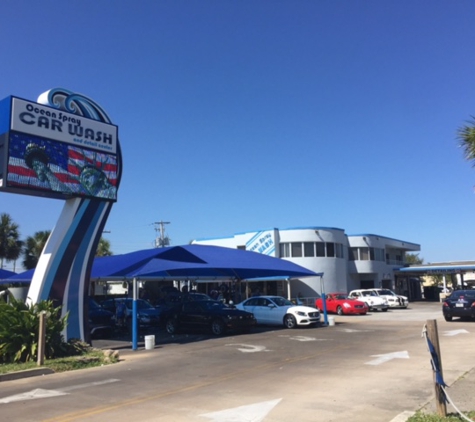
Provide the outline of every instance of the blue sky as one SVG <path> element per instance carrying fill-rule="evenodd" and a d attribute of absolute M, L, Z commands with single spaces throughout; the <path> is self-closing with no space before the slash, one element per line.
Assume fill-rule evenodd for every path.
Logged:
<path fill-rule="evenodd" d="M 174 245 L 187 244 L 191 239 L 229 236 L 239 232 L 276 227 L 326 226 L 344 229 L 347 234 L 371 233 L 420 244 L 424 262 L 475 259 L 475 170 L 464 158 L 456 138 L 457 129 L 475 114 L 474 1 L 366 0 L 304 1 L 208 0 L 192 1 L 170 0 L 105 1 L 3 0 L 0 18 L 0 99 L 13 95 L 33 101 L 49 88 L 62 87 L 88 96 L 101 105 L 118 127 L 124 162 L 124 172 L 118 196 L 106 226 L 114 254 L 152 247 L 156 234 L 154 223 L 163 220 L 172 223 L 165 227 Z M 19 225 L 22 238 L 54 227 L 64 204 L 60 201 L 0 192 L 0 212 L 8 212 Z"/>

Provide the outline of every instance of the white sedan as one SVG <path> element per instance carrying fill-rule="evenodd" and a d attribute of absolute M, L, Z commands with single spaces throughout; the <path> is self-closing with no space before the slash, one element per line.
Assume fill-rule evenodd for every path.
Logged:
<path fill-rule="evenodd" d="M 258 324 L 277 325 L 283 325 L 287 328 L 294 328 L 299 325 L 305 326 L 320 323 L 320 314 L 318 310 L 314 308 L 305 306 L 295 305 L 289 300 L 279 296 L 256 296 L 248 299 L 236 305 L 236 308 L 253 313 L 256 319 Z"/>
<path fill-rule="evenodd" d="M 370 311 L 376 310 L 380 310 L 385 312 L 389 309 L 388 301 L 384 298 L 377 295 L 373 290 L 367 289 L 357 289 L 359 290 L 354 290 L 349 293 L 349 297 L 362 301 L 366 303 Z"/>
<path fill-rule="evenodd" d="M 403 308 L 408 308 L 408 299 L 406 296 L 398 295 L 389 289 L 375 288 L 370 290 L 375 291 L 377 295 L 386 299 L 390 308 L 394 308 L 398 307 Z"/>

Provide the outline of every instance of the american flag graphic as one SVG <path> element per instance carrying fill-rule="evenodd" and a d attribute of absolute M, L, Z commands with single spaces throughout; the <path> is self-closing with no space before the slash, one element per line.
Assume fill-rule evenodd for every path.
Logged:
<path fill-rule="evenodd" d="M 10 135 L 7 186 L 14 187 L 30 188 L 35 190 L 54 191 L 73 195 L 90 196 L 89 192 L 81 185 L 80 176 L 82 169 L 87 166 L 101 170 L 106 176 L 109 183 L 113 188 L 109 190 L 108 194 L 98 196 L 115 200 L 117 180 L 117 158 L 112 155 L 72 146 L 61 142 L 53 141 L 13 132 Z M 27 164 L 25 155 L 27 148 L 32 146 L 47 158 L 47 166 L 50 171 L 49 177 L 40 179 L 36 171 Z"/>

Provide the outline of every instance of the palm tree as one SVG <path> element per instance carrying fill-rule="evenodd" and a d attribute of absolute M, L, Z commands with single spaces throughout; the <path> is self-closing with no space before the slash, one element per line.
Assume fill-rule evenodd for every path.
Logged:
<path fill-rule="evenodd" d="M 109 241 L 101 237 L 96 251 L 96 257 L 106 256 L 110 256 L 114 254 L 112 252 L 110 249 L 111 246 Z"/>
<path fill-rule="evenodd" d="M 50 235 L 51 231 L 38 231 L 32 236 L 27 237 L 24 248 L 23 253 L 24 258 L 22 262 L 24 268 L 28 270 L 31 269 L 36 268 L 38 261 L 48 239 Z"/>
<path fill-rule="evenodd" d="M 14 223 L 10 215 L 6 213 L 2 213 L 0 216 L 0 268 L 3 268 L 4 260 L 8 262 L 11 261 L 16 261 L 20 255 L 23 243 L 19 238 L 18 224 Z"/>
<path fill-rule="evenodd" d="M 468 161 L 472 161 L 472 164 L 475 168 L 475 117 L 471 115 L 471 120 L 467 121 L 467 124 L 458 129 L 457 137 L 460 142 L 460 146 L 464 151 L 465 159 Z"/>

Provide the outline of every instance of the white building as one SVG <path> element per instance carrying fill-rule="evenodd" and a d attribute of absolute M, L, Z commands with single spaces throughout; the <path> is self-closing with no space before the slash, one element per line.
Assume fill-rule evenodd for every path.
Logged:
<path fill-rule="evenodd" d="M 322 286 L 326 292 L 345 292 L 360 288 L 383 287 L 390 288 L 403 295 L 408 290 L 407 286 L 396 283 L 394 271 L 405 265 L 405 253 L 420 251 L 420 245 L 373 234 L 346 235 L 343 229 L 327 227 L 296 227 L 298 228 L 279 229 L 275 228 L 236 234 L 230 237 L 203 239 L 195 239 L 192 243 L 244 249 L 288 260 L 311 270 L 324 273 L 323 284 L 318 276 L 291 281 L 291 296 L 311 297 L 321 293 Z M 286 288 L 278 284 L 273 288 L 273 293 L 281 294 Z"/>

